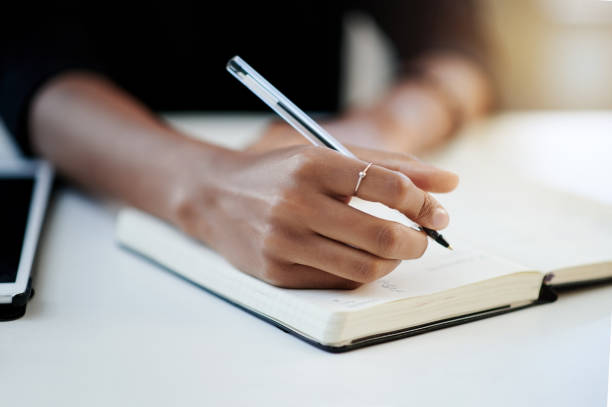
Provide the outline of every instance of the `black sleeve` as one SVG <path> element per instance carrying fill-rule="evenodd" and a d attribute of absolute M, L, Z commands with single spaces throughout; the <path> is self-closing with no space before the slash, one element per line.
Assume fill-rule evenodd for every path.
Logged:
<path fill-rule="evenodd" d="M 464 54 L 482 64 L 486 63 L 485 55 L 486 47 L 484 37 L 481 32 L 480 17 L 475 2 L 470 0 L 432 0 L 424 1 L 390 0 L 382 2 L 376 2 L 363 0 L 359 3 L 361 9 L 371 15 L 390 38 L 397 50 L 400 59 L 403 63 L 432 50 L 453 50 Z"/>
<path fill-rule="evenodd" d="M 37 90 L 49 79 L 63 71 L 71 69 L 105 70 L 96 59 L 94 41 L 88 34 L 88 30 L 80 12 L 70 8 L 63 9 L 56 7 L 45 10 L 39 5 L 30 4 L 31 10 L 27 10 L 27 4 L 17 9 L 9 10 L 2 18 L 10 23 L 0 28 L 0 114 L 9 131 L 15 138 L 25 155 L 31 155 L 28 130 L 28 116 L 31 101 Z"/>

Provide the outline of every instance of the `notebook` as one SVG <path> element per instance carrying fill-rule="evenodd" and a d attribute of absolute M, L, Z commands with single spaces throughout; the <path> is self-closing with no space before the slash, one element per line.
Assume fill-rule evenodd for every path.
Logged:
<path fill-rule="evenodd" d="M 129 208 L 120 211 L 117 224 L 117 240 L 124 247 L 149 259 L 223 299 L 324 350 L 340 352 L 480 319 L 556 300 L 556 288 L 605 281 L 612 278 L 612 208 L 601 204 L 518 180 L 501 184 L 475 179 L 463 180 L 460 189 L 442 200 L 452 216 L 452 226 L 444 233 L 456 250 L 450 251 L 431 242 L 424 256 L 419 259 L 402 262 L 395 271 L 381 279 L 351 291 L 333 290 L 302 290 L 277 288 L 239 271 L 212 250 L 166 223 L 148 214 Z M 380 204 L 353 199 L 351 206 L 383 218 L 408 224 L 403 215 Z"/>

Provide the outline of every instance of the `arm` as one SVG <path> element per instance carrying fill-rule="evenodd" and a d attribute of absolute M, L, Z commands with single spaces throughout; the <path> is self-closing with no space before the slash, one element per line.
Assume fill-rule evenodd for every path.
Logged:
<path fill-rule="evenodd" d="M 487 67 L 486 45 L 481 30 L 477 6 L 474 1 L 434 0 L 426 2 L 408 2 L 399 0 L 385 3 L 385 7 L 371 7 L 371 13 L 396 46 L 399 60 L 397 83 L 382 99 L 373 113 L 382 119 L 389 131 L 410 140 L 407 146 L 414 151 L 426 149 L 442 141 L 466 123 L 485 114 L 492 105 L 493 94 Z M 410 114 L 410 109 L 415 110 L 414 106 L 420 106 L 419 115 Z"/>
<path fill-rule="evenodd" d="M 469 1 L 435 0 L 424 2 L 414 2 L 399 0 L 390 0 L 382 3 L 360 2 L 359 7 L 371 15 L 394 43 L 399 59 L 396 82 L 381 98 L 368 107 L 351 107 L 339 117 L 326 123 L 329 131 L 344 142 L 396 151 L 419 153 L 438 145 L 450 137 L 465 123 L 484 115 L 492 104 L 493 96 L 492 87 L 486 67 L 485 45 L 480 34 L 475 4 Z M 287 126 L 273 124 L 267 134 L 251 147 L 255 150 L 264 150 L 274 146 L 295 144 L 303 142 Z"/>
<path fill-rule="evenodd" d="M 59 171 L 88 189 L 104 194 L 114 196 L 172 222 L 174 184 L 181 175 L 177 171 L 182 154 L 192 148 L 198 148 L 204 162 L 213 164 L 231 152 L 208 144 L 194 142 L 164 124 L 137 101 L 103 77 L 86 73 L 68 73 L 57 77 L 42 87 L 32 101 L 30 116 L 30 141 L 35 152 L 54 163 Z"/>
<path fill-rule="evenodd" d="M 260 153 L 234 151 L 190 139 L 165 125 L 134 99 L 103 78 L 92 74 L 68 72 L 46 83 L 34 96 L 29 116 L 30 140 L 36 152 L 54 163 L 61 173 L 90 189 L 112 195 L 167 220 L 215 249 L 241 270 L 273 284 L 286 287 L 352 288 L 380 277 L 392 271 L 402 259 L 420 257 L 428 243 L 424 234 L 398 224 L 369 216 L 346 205 L 347 196 L 351 196 L 357 173 L 365 167 L 365 162 L 345 157 L 331 150 L 300 146 Z M 358 156 L 375 163 L 359 190 L 359 197 L 380 201 L 399 210 L 424 226 L 440 229 L 448 223 L 448 214 L 425 190 L 440 192 L 452 190 L 458 181 L 455 175 L 412 160 L 409 156 L 356 149 Z"/>
<path fill-rule="evenodd" d="M 454 51 L 433 51 L 416 60 L 419 73 L 403 75 L 389 91 L 371 108 L 349 110 L 339 123 L 339 132 L 347 123 L 366 120 L 373 123 L 374 136 L 381 141 L 382 147 L 392 150 L 420 153 L 439 145 L 453 135 L 465 124 L 484 115 L 489 109 L 492 103 L 492 92 L 488 77 L 477 63 Z"/>

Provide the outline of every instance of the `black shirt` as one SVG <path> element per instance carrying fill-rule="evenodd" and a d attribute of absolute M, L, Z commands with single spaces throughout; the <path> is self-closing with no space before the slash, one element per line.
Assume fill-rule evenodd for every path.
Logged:
<path fill-rule="evenodd" d="M 435 46 L 468 48 L 473 25 L 473 8 L 468 2 L 448 0 L 424 2 L 399 1 L 361 2 L 311 0 L 313 1 L 203 2 L 172 1 L 161 4 L 147 3 L 146 8 L 131 9 L 101 2 L 95 7 L 83 4 L 35 6 L 35 12 L 24 6 L 5 15 L 5 19 L 15 23 L 4 27 L 0 37 L 0 114 L 24 150 L 28 152 L 27 119 L 30 100 L 40 86 L 56 74 L 69 69 L 86 69 L 104 74 L 141 100 L 154 111 L 201 110 L 261 110 L 266 106 L 225 71 L 226 60 L 237 54 L 242 57 L 305 110 L 334 111 L 338 109 L 341 68 L 342 20 L 348 10 L 361 9 L 371 14 L 394 41 L 402 58 L 408 58 Z"/>

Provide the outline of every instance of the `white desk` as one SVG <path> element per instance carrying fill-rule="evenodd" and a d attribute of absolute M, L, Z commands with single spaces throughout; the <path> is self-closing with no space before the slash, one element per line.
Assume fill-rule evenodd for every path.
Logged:
<path fill-rule="evenodd" d="M 604 405 L 607 392 L 608 357 L 612 285 L 564 295 L 555 303 L 339 355 L 325 353 L 251 316 L 115 246 L 113 236 L 115 208 L 68 188 L 56 194 L 37 267 L 36 292 L 24 319 L 0 324 L 0 406 L 216 405 L 365 405 L 388 406 L 404 405 L 587 406 Z M 486 145 L 490 161 L 533 171 L 533 175 L 552 185 L 581 178 L 587 171 L 599 171 L 574 190 L 612 204 L 612 182 L 608 178 L 612 170 L 612 114 L 506 115 L 487 125 L 488 136 L 477 131 L 453 144 L 453 148 L 436 156 L 459 166 L 468 150 Z M 226 126 L 224 121 L 182 120 L 189 129 L 212 130 L 231 144 L 230 127 L 251 128 L 246 121 Z M 547 151 L 545 165 L 535 159 L 534 145 Z M 587 167 L 576 171 L 564 165 L 573 162 Z M 591 180 L 598 178 L 607 185 L 603 190 Z"/>

